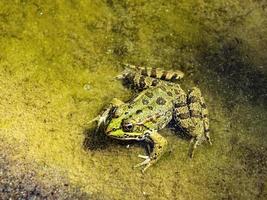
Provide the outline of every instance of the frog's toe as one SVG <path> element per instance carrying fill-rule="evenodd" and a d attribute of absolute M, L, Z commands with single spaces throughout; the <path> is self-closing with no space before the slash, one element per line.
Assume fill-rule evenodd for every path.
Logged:
<path fill-rule="evenodd" d="M 140 158 L 146 159 L 144 161 L 134 166 L 134 168 L 136 168 L 144 165 L 148 165 L 150 161 L 151 160 L 149 156 L 142 155 L 138 155 L 139 159 Z"/>
<path fill-rule="evenodd" d="M 143 175 L 144 173 L 151 165 L 151 163 L 148 163 L 142 170 Z"/>
<path fill-rule="evenodd" d="M 98 122 L 100 117 L 101 116 L 98 116 L 88 122 L 87 124 L 89 125 L 95 122 Z"/>
<path fill-rule="evenodd" d="M 208 141 L 209 145 L 212 145 L 212 143 L 210 139 Z"/>
<path fill-rule="evenodd" d="M 139 154 L 138 156 L 139 158 L 148 159 L 150 157 L 146 155 L 141 155 Z"/>
<path fill-rule="evenodd" d="M 211 145 L 212 145 L 212 143 L 210 138 L 209 131 L 205 131 L 205 137 L 207 142 Z"/>
<path fill-rule="evenodd" d="M 97 126 L 100 127 L 102 123 L 103 124 L 106 124 L 107 118 L 109 116 L 100 116 L 98 120 L 98 122 Z"/>
<path fill-rule="evenodd" d="M 151 158 L 149 156 L 145 155 L 138 155 L 139 158 L 146 159 L 144 161 L 134 166 L 134 168 L 140 167 L 145 165 L 146 166 L 142 169 L 142 173 L 144 173 L 151 165 Z"/>

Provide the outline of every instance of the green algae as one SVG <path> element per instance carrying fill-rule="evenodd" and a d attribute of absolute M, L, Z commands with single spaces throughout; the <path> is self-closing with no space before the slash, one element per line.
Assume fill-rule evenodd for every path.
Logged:
<path fill-rule="evenodd" d="M 87 194 L 99 194 L 98 199 L 242 199 L 266 199 L 267 160 L 266 151 L 266 90 L 264 86 L 266 82 L 266 21 L 266 4 L 262 1 L 198 1 L 118 1 L 27 1 L 0 1 L 0 139 L 0 144 L 8 144 L 5 153 L 9 152 L 8 148 L 15 148 L 16 153 L 12 155 L 12 159 L 28 163 L 33 162 L 38 164 L 37 178 L 49 184 L 48 177 L 43 176 L 45 169 L 53 169 L 66 178 L 74 187 L 78 187 Z M 169 142 L 169 152 L 143 176 L 139 170 L 135 170 L 131 167 L 140 161 L 136 155 L 145 153 L 139 144 L 122 144 L 104 137 L 100 148 L 89 148 L 84 139 L 93 140 L 93 136 L 86 132 L 90 127 L 89 123 L 114 96 L 127 101 L 131 96 L 131 91 L 122 87 L 121 83 L 113 78 L 123 70 L 120 63 L 128 63 L 162 67 L 168 69 L 182 69 L 188 76 L 181 82 L 184 89 L 196 85 L 201 88 L 210 110 L 212 146 L 204 145 L 198 148 L 195 159 L 190 160 L 187 155 L 189 141 L 168 130 L 161 131 Z"/>

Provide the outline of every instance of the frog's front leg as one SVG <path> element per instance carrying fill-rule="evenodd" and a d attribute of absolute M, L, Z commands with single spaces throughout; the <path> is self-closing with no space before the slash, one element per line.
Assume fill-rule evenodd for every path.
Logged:
<path fill-rule="evenodd" d="M 113 98 L 111 102 L 101 113 L 102 114 L 100 114 L 89 122 L 89 124 L 94 123 L 92 122 L 97 122 L 96 132 L 98 132 L 98 130 L 99 130 L 101 126 L 106 126 L 107 124 L 107 119 L 109 118 L 113 111 L 115 107 L 119 107 L 120 105 L 124 104 L 124 102 L 116 98 Z"/>
<path fill-rule="evenodd" d="M 137 167 L 145 165 L 145 166 L 142 170 L 143 173 L 153 164 L 157 162 L 161 156 L 165 153 L 167 146 L 167 140 L 158 133 L 158 132 L 154 130 L 152 131 L 148 131 L 145 133 L 145 137 L 152 141 L 153 145 L 153 149 L 149 156 L 147 156 L 139 155 L 138 157 L 145 159 L 142 163 L 137 164 L 135 167 Z"/>

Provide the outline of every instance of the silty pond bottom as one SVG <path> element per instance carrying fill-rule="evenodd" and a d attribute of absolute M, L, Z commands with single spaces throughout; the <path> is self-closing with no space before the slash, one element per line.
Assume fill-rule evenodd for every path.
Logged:
<path fill-rule="evenodd" d="M 77 199 L 266 199 L 267 160 L 266 127 L 267 116 L 266 109 L 266 62 L 267 6 L 265 1 L 218 0 L 212 1 L 196 0 L 178 1 L 136 1 L 132 0 L 70 1 L 2 1 L 0 3 L 0 189 L 1 199 L 36 198 Z M 121 82 L 113 78 L 124 70 L 119 63 L 129 63 L 144 66 L 159 67 L 165 69 L 182 70 L 186 75 L 180 83 L 185 90 L 195 86 L 200 88 L 206 101 L 210 114 L 210 133 L 214 145 L 202 145 L 198 148 L 194 158 L 190 160 L 187 156 L 189 141 L 180 134 L 165 128 L 160 132 L 169 142 L 169 150 L 160 160 L 144 174 L 131 167 L 140 162 L 137 154 L 144 154 L 144 148 L 138 143 L 121 143 L 102 136 L 96 136 L 90 133 L 89 121 L 98 115 L 102 108 L 115 97 L 126 101 L 134 95 L 132 91 L 122 86 Z"/>

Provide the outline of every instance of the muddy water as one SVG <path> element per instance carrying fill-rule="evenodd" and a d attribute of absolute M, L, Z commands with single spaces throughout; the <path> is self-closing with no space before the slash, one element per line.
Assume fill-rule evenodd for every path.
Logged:
<path fill-rule="evenodd" d="M 214 1 L 195 0 L 179 1 L 136 1 L 132 0 L 82 1 L 71 0 L 61 1 L 9 1 L 1 0 L 0 6 L 0 156 L 4 161 L 0 162 L 2 181 L 0 187 L 5 189 L 11 175 L 5 177 L 6 167 L 14 178 L 14 186 L 18 182 L 28 184 L 33 176 L 37 187 L 44 188 L 55 185 L 60 194 L 70 194 L 63 198 L 124 199 L 266 199 L 267 164 L 266 125 L 267 118 L 266 107 L 266 93 L 267 5 L 265 1 L 218 0 Z M 166 129 L 160 132 L 169 141 L 169 152 L 144 175 L 138 170 L 131 167 L 141 161 L 136 155 L 144 153 L 144 149 L 137 143 L 123 144 L 104 137 L 96 137 L 90 133 L 88 124 L 113 97 L 127 101 L 134 93 L 113 78 L 123 70 L 120 63 L 127 63 L 171 69 L 179 69 L 185 72 L 186 76 L 180 84 L 186 89 L 196 85 L 202 90 L 210 112 L 211 134 L 214 146 L 202 145 L 197 151 L 194 159 L 190 160 L 187 155 L 189 142 L 179 134 Z M 27 193 L 32 188 L 22 187 L 17 191 L 13 186 L 9 186 L 10 190 L 2 189 L 0 194 L 4 199 L 10 197 L 18 198 L 28 194 L 42 198 L 53 195 L 50 190 L 41 190 L 37 193 Z"/>

